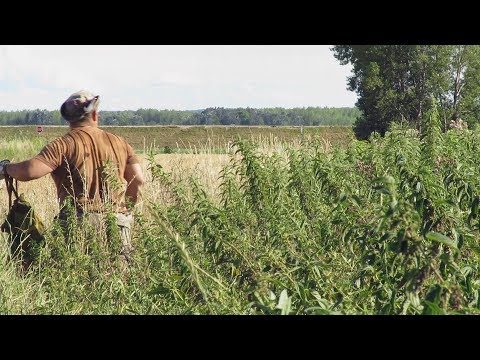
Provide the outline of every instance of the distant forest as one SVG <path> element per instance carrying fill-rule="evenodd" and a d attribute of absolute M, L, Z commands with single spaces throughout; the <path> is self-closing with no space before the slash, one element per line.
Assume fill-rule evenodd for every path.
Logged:
<path fill-rule="evenodd" d="M 361 112 L 355 107 L 349 108 L 345 107 L 341 108 L 314 107 L 286 109 L 282 108 L 264 108 L 260 109 L 248 108 L 239 108 L 231 109 L 218 107 L 189 111 L 146 109 L 119 111 L 99 111 L 101 125 L 129 126 L 136 125 L 250 125 L 287 126 L 352 125 Z M 58 110 L 52 111 L 36 109 L 37 110 L 7 111 L 0 111 L 0 125 L 66 125 Z"/>

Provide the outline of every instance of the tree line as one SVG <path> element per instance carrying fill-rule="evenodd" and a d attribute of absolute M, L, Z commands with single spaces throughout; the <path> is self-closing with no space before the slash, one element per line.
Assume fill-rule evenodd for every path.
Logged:
<path fill-rule="evenodd" d="M 347 89 L 357 92 L 358 98 L 356 105 L 361 112 L 353 126 L 358 139 L 367 139 L 373 131 L 384 135 L 392 122 L 404 122 L 421 131 L 422 119 L 436 102 L 444 132 L 452 120 L 457 121 L 461 119 L 471 126 L 475 126 L 480 120 L 480 46 L 476 45 L 336 45 L 331 49 L 336 59 L 343 65 L 352 64 L 352 74 L 347 81 Z"/>
<path fill-rule="evenodd" d="M 360 113 L 358 109 L 354 107 L 333 108 L 323 107 L 313 107 L 288 109 L 282 108 L 265 108 L 261 109 L 247 108 L 229 108 L 216 107 L 200 110 L 184 111 L 176 110 L 141 109 L 135 111 L 131 110 L 117 111 L 99 111 L 101 124 L 106 125 L 124 126 L 147 125 L 248 125 L 289 126 L 352 125 Z M 53 111 L 36 109 L 34 110 L 8 111 L 0 111 L 0 125 L 66 125 L 58 110 Z"/>

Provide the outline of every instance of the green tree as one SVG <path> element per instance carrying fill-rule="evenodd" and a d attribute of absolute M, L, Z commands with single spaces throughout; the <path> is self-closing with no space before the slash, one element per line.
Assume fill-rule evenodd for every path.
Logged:
<path fill-rule="evenodd" d="M 332 48 L 335 57 L 342 65 L 352 64 L 353 75 L 348 78 L 348 89 L 357 92 L 358 96 L 357 106 L 362 113 L 356 120 L 354 128 L 357 138 L 366 139 L 374 131 L 384 134 L 392 121 L 407 121 L 411 126 L 421 130 L 424 114 L 430 110 L 432 97 L 438 102 L 444 130 L 449 119 L 456 114 L 465 113 L 471 122 L 480 109 L 480 100 L 477 95 L 480 83 L 479 74 L 480 63 L 478 59 L 480 54 L 478 46 L 422 45 L 337 45 Z"/>
<path fill-rule="evenodd" d="M 451 47 L 451 60 L 449 68 L 450 82 L 451 83 L 448 96 L 451 100 L 451 111 L 454 117 L 460 116 L 470 124 L 477 123 L 480 116 L 479 100 L 480 82 L 480 46 L 466 45 L 457 45 Z"/>

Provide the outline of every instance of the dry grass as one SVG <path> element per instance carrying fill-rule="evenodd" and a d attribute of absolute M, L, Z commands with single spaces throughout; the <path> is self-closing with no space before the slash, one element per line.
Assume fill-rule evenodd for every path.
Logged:
<path fill-rule="evenodd" d="M 122 136 L 136 149 L 153 148 L 163 149 L 167 147 L 174 150 L 191 150 L 205 148 L 213 148 L 220 151 L 237 138 L 257 141 L 259 137 L 263 139 L 276 137 L 280 141 L 284 143 L 290 143 L 301 140 L 309 136 L 315 136 L 327 139 L 333 143 L 346 145 L 350 142 L 353 135 L 352 127 L 342 126 L 323 126 L 299 127 L 280 126 L 276 127 L 266 126 L 170 126 L 120 127 L 100 126 L 105 130 Z M 68 126 L 44 126 L 44 132 L 37 134 L 35 126 L 13 126 L 9 127 L 0 127 L 0 138 L 7 141 L 16 140 L 41 141 L 45 143 L 65 134 L 68 130 Z"/>
<path fill-rule="evenodd" d="M 219 188 L 221 171 L 228 163 L 235 150 L 232 146 L 232 140 L 225 143 L 212 141 L 209 137 L 205 143 L 197 147 L 188 148 L 192 153 L 186 153 L 159 154 L 155 156 L 156 163 L 162 166 L 165 172 L 170 173 L 173 181 L 177 183 L 192 176 L 196 178 L 199 184 L 209 197 L 214 200 L 219 198 Z M 19 192 L 24 194 L 47 227 L 52 221 L 59 209 L 54 183 L 49 175 L 39 179 L 27 182 L 18 182 Z M 271 134 L 260 134 L 250 136 L 259 146 L 258 150 L 262 153 L 268 155 L 284 153 L 286 146 L 297 148 L 301 147 L 301 142 L 312 138 L 308 135 L 303 139 L 291 139 L 287 146 L 283 138 Z M 9 158 L 18 162 L 34 155 L 46 140 L 39 137 L 34 140 L 18 139 L 14 141 L 0 140 L 3 150 L 7 149 L 16 155 Z M 145 202 L 168 203 L 169 197 L 165 189 L 156 182 L 152 182 L 148 161 L 145 156 L 139 155 L 146 180 L 143 192 Z M 6 194 L 4 181 L 0 181 L 0 190 L 5 194 L 0 197 L 0 214 L 7 214 L 8 198 Z M 322 138 L 322 146 L 327 152 L 332 146 L 330 138 Z M 219 147 L 223 147 L 223 154 L 216 153 Z M 144 154 L 147 148 L 143 148 Z"/>
<path fill-rule="evenodd" d="M 53 181 L 49 176 L 47 176 L 42 178 L 28 182 L 18 182 L 18 189 L 19 193 L 24 193 L 26 200 L 30 202 L 35 210 L 47 226 L 58 212 L 58 204 L 55 187 Z M 0 214 L 6 214 L 8 206 L 8 197 L 5 190 L 5 184 L 2 179 L 2 190 L 3 194 L 0 198 Z"/>
<path fill-rule="evenodd" d="M 225 165 L 229 162 L 229 155 L 225 154 L 160 154 L 155 156 L 155 163 L 161 165 L 164 171 L 171 174 L 172 180 L 176 183 L 187 180 L 191 176 L 195 177 L 210 198 L 215 199 L 219 198 L 218 187 L 219 189 L 221 171 Z M 147 170 L 149 165 L 147 159 L 143 158 L 142 165 L 146 180 L 143 191 L 143 203 L 149 203 L 149 202 L 166 204 L 170 202 L 170 197 L 168 191 L 158 182 L 152 182 L 152 178 L 151 173 Z"/>
<path fill-rule="evenodd" d="M 160 154 L 155 157 L 155 161 L 163 167 L 165 171 L 171 173 L 174 181 L 180 181 L 192 176 L 197 177 L 199 182 L 202 186 L 212 198 L 216 198 L 218 188 L 220 172 L 229 160 L 229 155 L 223 154 Z M 27 199 L 44 222 L 48 226 L 58 211 L 59 207 L 56 198 L 56 192 L 54 184 L 50 176 L 46 176 L 39 179 L 27 182 L 18 182 L 18 189 L 20 193 L 24 193 Z M 152 183 L 151 179 L 151 175 L 148 170 L 148 161 L 142 157 L 142 166 L 146 179 L 146 183 L 143 190 L 144 199 L 150 201 L 167 201 L 165 190 L 156 183 Z M 8 198 L 5 193 L 0 198 L 0 213 L 4 214 L 7 212 Z M 2 181 L 0 186 L 2 191 L 6 192 L 4 188 L 6 184 Z"/>

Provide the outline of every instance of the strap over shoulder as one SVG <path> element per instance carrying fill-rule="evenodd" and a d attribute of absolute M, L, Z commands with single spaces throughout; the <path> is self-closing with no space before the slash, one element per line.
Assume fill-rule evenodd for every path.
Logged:
<path fill-rule="evenodd" d="M 5 178 L 6 186 L 9 198 L 9 208 L 13 207 L 12 206 L 12 193 L 14 194 L 16 199 L 20 198 L 19 197 L 17 189 L 18 189 L 18 182 L 15 178 L 15 186 L 14 183 L 14 179 L 10 176 L 7 174 L 6 173 Z"/>

